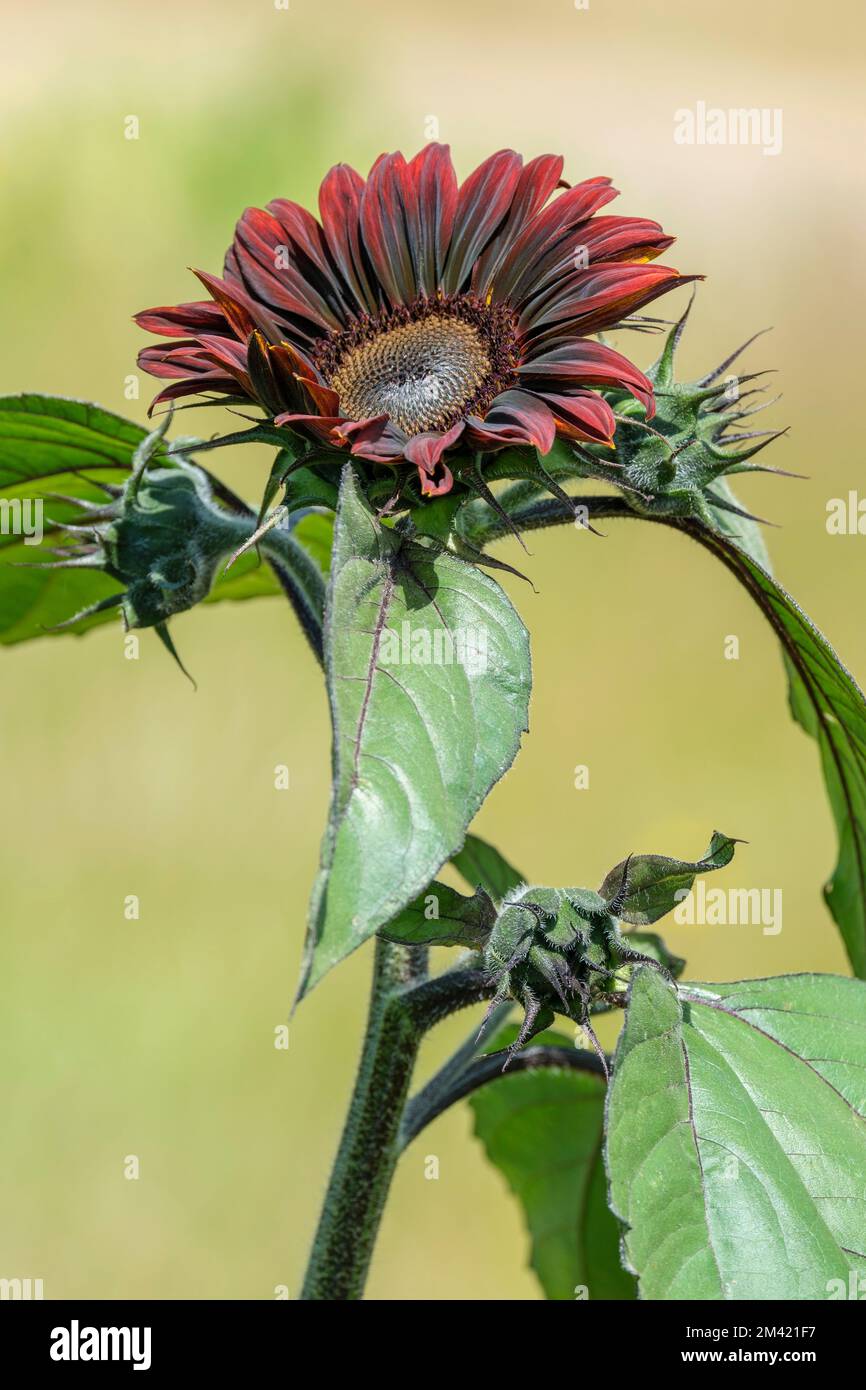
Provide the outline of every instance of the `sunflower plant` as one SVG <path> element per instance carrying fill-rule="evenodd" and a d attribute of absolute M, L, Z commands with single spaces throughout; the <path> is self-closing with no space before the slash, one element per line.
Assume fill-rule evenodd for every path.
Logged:
<path fill-rule="evenodd" d="M 354 950 L 373 941 L 372 991 L 358 1074 L 300 1297 L 341 1301 L 361 1297 L 392 1175 L 403 1149 L 447 1108 L 469 1099 L 479 1139 L 523 1206 L 540 1284 L 548 1298 L 842 1298 L 866 1267 L 866 985 L 866 704 L 830 646 L 773 576 L 757 520 L 738 502 L 731 479 L 768 466 L 757 456 L 781 431 L 752 428 L 765 404 L 763 372 L 732 373 L 740 349 L 693 383 L 679 379 L 675 355 L 690 310 L 672 324 L 641 312 L 661 296 L 697 278 L 656 262 L 673 241 L 655 221 L 604 212 L 616 194 L 607 177 L 567 183 L 561 158 L 497 152 L 459 183 L 447 147 L 431 143 L 412 159 L 384 154 L 365 177 L 340 164 L 321 183 L 318 217 L 285 198 L 242 214 L 220 276 L 197 271 L 207 298 L 137 313 L 138 325 L 163 341 L 143 347 L 139 365 L 160 381 L 152 430 L 88 403 L 35 394 L 0 399 L 0 483 L 5 518 L 46 505 L 40 555 L 15 526 L 3 526 L 0 635 L 7 644 L 61 632 L 83 633 L 119 614 L 127 629 L 153 628 L 176 659 L 171 619 L 203 602 L 280 595 L 288 599 L 322 671 L 333 727 L 331 801 L 310 908 L 297 1003 Z M 721 983 L 693 982 L 653 928 L 688 895 L 697 878 L 730 866 L 738 840 L 716 830 L 700 858 L 625 852 L 598 888 L 580 886 L 580 865 L 563 864 L 560 885 L 542 884 L 469 830 L 476 812 L 516 757 L 527 728 L 532 679 L 529 634 L 496 575 L 515 568 L 490 547 L 533 530 L 616 519 L 649 521 L 694 539 L 745 586 L 780 641 L 795 719 L 817 743 L 840 851 L 825 897 L 852 964 L 852 978 L 806 974 Z M 456 1054 L 419 1087 L 413 1077 L 424 1034 L 457 1010 L 479 1010 Z M 247 501 L 212 469 L 216 449 L 257 442 L 270 452 Z M 172 431 L 175 411 L 220 400 L 244 421 L 208 440 Z M 623 328 L 661 337 L 661 352 L 643 371 L 604 338 Z M 593 1019 L 615 1009 L 624 1017 L 613 1057 L 600 1046 Z M 445 968 L 431 968 L 432 947 L 455 951 Z"/>

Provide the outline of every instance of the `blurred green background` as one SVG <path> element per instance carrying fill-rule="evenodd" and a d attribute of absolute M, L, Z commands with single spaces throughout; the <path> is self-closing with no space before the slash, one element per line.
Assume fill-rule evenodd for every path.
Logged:
<path fill-rule="evenodd" d="M 153 383 L 142 377 L 140 402 L 123 399 L 142 335 L 129 320 L 136 309 L 198 296 L 188 265 L 217 271 L 240 210 L 282 194 L 314 206 L 319 177 L 338 160 L 364 169 L 383 148 L 413 153 L 437 128 L 464 175 L 493 148 L 563 152 L 570 179 L 609 173 L 624 194 L 613 211 L 656 217 L 680 239 L 668 262 L 706 275 L 680 358 L 685 371 L 705 370 L 757 328 L 776 329 L 751 349 L 744 367 L 778 367 L 786 398 L 762 419 L 793 426 L 768 461 L 810 475 L 807 482 L 761 477 L 740 486 L 744 501 L 782 526 L 768 535 L 777 572 L 862 680 L 866 672 L 862 609 L 865 538 L 826 535 L 826 501 L 860 485 L 863 173 L 854 148 L 861 119 L 863 16 L 853 0 L 838 0 L 829 26 L 804 2 L 733 0 L 721 10 L 680 0 L 611 0 L 413 4 L 202 0 L 3 6 L 0 51 L 1 391 L 32 389 L 86 397 L 142 421 Z M 49 1297 L 269 1298 L 298 1284 L 356 1063 L 371 954 L 366 948 L 320 986 L 292 1021 L 288 1052 L 272 1044 L 291 1002 L 328 790 L 328 722 L 320 675 L 286 606 L 276 599 L 199 611 L 175 623 L 175 638 L 200 687 L 195 695 L 149 633 L 137 661 L 125 660 L 119 627 L 0 652 L 5 819 L 0 849 L 0 1112 L 0 1276 L 42 1278 Z M 710 556 L 660 528 L 609 525 L 604 540 L 568 529 L 533 539 L 529 561 L 510 542 L 499 553 L 528 570 L 536 586 L 507 584 L 532 632 L 535 670 L 531 737 L 475 826 L 535 880 L 593 885 L 631 849 L 698 856 L 715 825 L 746 839 L 726 884 L 784 890 L 784 931 L 765 937 L 758 927 L 668 927 L 665 937 L 699 979 L 847 968 L 819 890 L 836 852 L 814 746 L 788 721 L 780 657 L 757 610 Z M 377 1299 L 535 1299 L 520 1217 L 498 1174 L 487 1170 L 463 1106 L 425 1133 L 401 1163 L 368 1291 Z M 752 147 L 682 147 L 673 142 L 674 111 L 702 100 L 710 105 L 783 108 L 784 148 L 777 158 Z M 271 459 L 265 448 L 219 456 L 225 478 L 257 500 Z M 466 1033 L 469 1017 L 435 1034 L 422 1058 L 425 1071 Z M 624 334 L 619 344 L 647 366 L 657 344 Z M 203 433 L 232 426 L 217 410 L 189 417 Z M 290 791 L 274 790 L 275 764 L 289 765 Z M 590 766 L 590 790 L 574 790 L 575 765 Z M 726 635 L 740 636 L 740 660 L 723 659 Z M 126 895 L 140 896 L 140 921 L 124 919 Z M 424 1179 L 426 1154 L 440 1157 L 439 1181 Z M 140 1158 L 139 1181 L 123 1178 L 128 1154 Z M 124 139 L 126 116 L 139 117 L 140 139 Z"/>

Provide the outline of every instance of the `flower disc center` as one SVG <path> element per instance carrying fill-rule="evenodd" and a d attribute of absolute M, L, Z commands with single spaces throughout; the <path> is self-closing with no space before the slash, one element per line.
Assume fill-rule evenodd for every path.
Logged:
<path fill-rule="evenodd" d="M 460 319 L 433 314 L 423 319 L 391 328 L 346 352 L 331 377 L 331 385 L 339 393 L 341 411 L 355 419 L 386 414 L 409 435 L 428 430 L 448 428 L 462 412 L 462 408 L 474 398 L 490 373 L 491 362 L 478 328 Z"/>
<path fill-rule="evenodd" d="M 469 415 L 483 415 L 496 395 L 514 385 L 520 354 L 516 315 L 505 303 L 488 303 L 471 294 L 421 296 L 416 302 L 356 318 L 346 330 L 319 338 L 312 355 L 316 369 L 338 395 L 340 415 L 353 420 L 386 416 L 408 436 L 427 431 L 445 431 Z"/>

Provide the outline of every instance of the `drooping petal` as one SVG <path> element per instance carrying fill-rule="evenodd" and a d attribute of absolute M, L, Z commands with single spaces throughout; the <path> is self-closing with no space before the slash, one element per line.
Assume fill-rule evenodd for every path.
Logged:
<path fill-rule="evenodd" d="M 468 282 L 475 262 L 508 213 L 519 182 L 522 165 L 522 158 L 512 150 L 502 150 L 485 160 L 460 186 L 450 247 L 441 286 L 447 292 L 457 292 Z"/>
<path fill-rule="evenodd" d="M 483 420 L 471 415 L 466 423 L 469 442 L 477 449 L 501 448 L 507 445 L 532 445 L 544 453 L 548 453 L 555 439 L 556 427 L 554 416 L 541 397 L 516 388 L 502 393 L 495 398 Z"/>
<path fill-rule="evenodd" d="M 139 352 L 137 361 L 142 370 L 155 377 L 174 379 L 174 384 L 163 388 L 150 403 L 148 414 L 152 414 L 154 407 L 160 402 L 209 391 L 232 396 L 240 395 L 236 379 L 226 371 L 216 368 L 212 359 L 197 343 L 172 343 L 166 348 L 156 346 L 146 347 Z"/>
<path fill-rule="evenodd" d="M 433 497 L 446 494 L 451 490 L 453 483 L 453 475 L 450 468 L 441 460 L 430 470 L 418 468 L 422 496 Z"/>
<path fill-rule="evenodd" d="M 394 463 L 403 457 L 407 439 L 405 433 L 394 425 L 386 414 L 376 417 L 336 425 L 333 432 L 336 437 L 349 443 L 351 453 L 374 462 Z"/>
<path fill-rule="evenodd" d="M 618 387 L 630 391 L 644 406 L 650 419 L 654 412 L 654 402 L 651 382 L 627 358 L 605 345 L 584 339 L 578 339 L 573 342 L 546 352 L 522 364 L 517 370 L 521 383 L 534 391 L 544 391 L 547 385 L 555 391 L 567 385 L 605 387 Z"/>
<path fill-rule="evenodd" d="M 555 415 L 557 432 L 584 442 L 608 443 L 612 441 L 616 426 L 614 415 L 610 405 L 599 395 L 590 391 L 576 390 L 568 394 L 562 394 L 549 391 L 534 392 Z"/>
<path fill-rule="evenodd" d="M 235 396 L 238 394 L 236 381 L 231 377 L 213 370 L 194 377 L 183 379 L 163 388 L 153 399 L 148 408 L 148 416 L 152 415 L 153 411 L 158 404 L 190 395 L 195 395 L 207 392 L 215 392 L 221 395 Z"/>
<path fill-rule="evenodd" d="M 445 432 L 435 431 L 427 431 L 411 437 L 405 445 L 404 456 L 418 467 L 419 472 L 433 473 L 444 452 L 455 444 L 464 432 L 465 422 L 460 420 Z"/>
<path fill-rule="evenodd" d="M 340 447 L 343 441 L 336 436 L 336 431 L 344 425 L 345 421 L 342 416 L 328 417 L 316 414 L 293 412 L 286 412 L 275 417 L 274 424 L 292 429 L 306 437 L 311 438 L 332 448 Z"/>

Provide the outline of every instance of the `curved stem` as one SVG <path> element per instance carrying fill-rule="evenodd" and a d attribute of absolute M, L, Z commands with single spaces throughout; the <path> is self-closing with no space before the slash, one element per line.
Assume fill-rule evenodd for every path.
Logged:
<path fill-rule="evenodd" d="M 261 538 L 260 547 L 273 569 L 297 616 L 302 629 L 320 664 L 324 661 L 323 636 L 323 623 L 325 596 L 325 582 L 316 562 L 288 531 L 275 528 Z"/>
<path fill-rule="evenodd" d="M 426 1126 L 451 1106 L 486 1084 L 501 1077 L 503 1069 L 502 1054 L 496 1053 L 477 1057 L 454 1074 L 449 1084 L 441 1085 L 437 1076 L 410 1101 L 406 1108 L 399 1136 L 401 1150 L 408 1146 Z M 508 1075 L 548 1068 L 582 1070 L 606 1077 L 601 1058 L 594 1053 L 563 1046 L 539 1045 L 528 1047 L 513 1057 L 509 1065 Z"/>
<path fill-rule="evenodd" d="M 574 508 L 555 498 L 543 498 L 514 509 L 510 514 L 511 522 L 522 531 L 542 529 L 563 524 L 575 524 Z M 574 503 L 586 509 L 590 518 L 597 519 L 639 516 L 622 497 L 601 495 L 593 496 L 579 494 L 574 497 Z M 510 534 L 510 529 L 495 513 L 486 524 L 472 529 L 470 539 L 474 545 L 481 547 Z"/>

